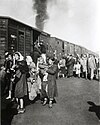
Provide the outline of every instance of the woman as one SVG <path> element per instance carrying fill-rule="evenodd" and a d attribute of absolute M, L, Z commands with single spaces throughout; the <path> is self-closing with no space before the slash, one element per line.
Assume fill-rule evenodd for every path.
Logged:
<path fill-rule="evenodd" d="M 16 52 L 15 55 L 15 59 L 16 63 L 15 68 L 16 73 L 15 76 L 15 80 L 14 81 L 16 85 L 15 86 L 15 97 L 17 101 L 18 103 L 19 101 L 18 109 L 18 113 L 24 113 L 25 112 L 24 103 L 23 97 L 26 95 L 27 95 L 27 86 L 26 79 L 26 75 L 28 71 L 28 67 L 25 61 L 24 60 L 24 59 L 20 52 Z"/>
<path fill-rule="evenodd" d="M 48 64 L 49 62 L 49 66 L 47 70 L 48 76 L 48 87 L 47 92 L 49 93 L 47 93 L 49 100 L 49 108 L 52 108 L 53 104 L 52 106 L 53 102 L 54 98 L 55 100 L 55 96 L 56 98 L 58 94 L 57 89 L 56 79 L 57 71 L 57 63 L 56 65 L 55 60 L 56 59 L 52 58 L 50 60 L 49 58 Z"/>
<path fill-rule="evenodd" d="M 37 72 L 35 64 L 32 59 L 31 56 L 26 56 L 26 60 L 29 70 L 29 77 L 27 78 L 28 90 L 29 94 L 29 98 L 30 100 L 34 100 L 37 95 L 39 92 L 39 87 L 37 83 L 37 73 L 39 72 Z"/>

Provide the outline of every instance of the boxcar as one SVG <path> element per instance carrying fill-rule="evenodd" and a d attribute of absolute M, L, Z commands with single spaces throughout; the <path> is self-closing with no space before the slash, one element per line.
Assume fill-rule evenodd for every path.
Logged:
<path fill-rule="evenodd" d="M 50 34 L 47 33 L 39 30 L 21 22 L 9 17 L 6 17 L 0 16 L 0 64 L 3 64 L 4 60 L 4 52 L 6 51 L 13 52 L 17 51 L 21 52 L 23 56 L 29 55 L 31 51 L 32 52 L 34 53 L 34 43 L 37 42 L 42 43 L 45 48 L 45 52 L 47 55 L 48 56 L 56 56 L 59 60 L 64 54 L 68 54 L 69 53 L 74 55 L 77 54 L 81 55 L 86 53 L 95 55 L 97 54 L 85 48 L 71 43 L 60 39 L 55 37 L 50 37 Z"/>
<path fill-rule="evenodd" d="M 4 17 L 0 16 L 0 63 L 1 65 L 4 61 L 4 52 L 6 51 L 13 52 L 18 51 L 22 53 L 20 54 L 24 55 L 22 56 L 29 55 L 31 51 L 32 53 L 34 50 L 34 44 L 37 40 L 38 42 L 42 41 L 46 43 L 47 42 L 49 37 L 50 37 L 50 35 L 42 31 L 40 31 L 37 29 L 23 23 L 12 18 L 8 17 Z"/>
<path fill-rule="evenodd" d="M 64 54 L 64 41 L 58 38 L 54 37 L 50 37 L 49 43 L 50 49 L 51 50 L 49 50 L 51 55 L 53 55 L 58 58 L 58 61 Z"/>

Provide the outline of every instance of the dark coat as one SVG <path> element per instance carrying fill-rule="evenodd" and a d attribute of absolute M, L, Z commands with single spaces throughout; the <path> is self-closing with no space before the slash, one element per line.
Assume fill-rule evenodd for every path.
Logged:
<path fill-rule="evenodd" d="M 48 96 L 49 98 L 53 98 L 57 96 L 58 94 L 56 81 L 57 67 L 57 66 L 58 65 L 54 64 L 50 67 L 49 68 L 47 71 L 48 73 Z"/>
<path fill-rule="evenodd" d="M 27 96 L 27 86 L 26 79 L 26 75 L 28 71 L 28 67 L 25 61 L 23 61 L 25 60 L 21 61 L 17 63 L 18 67 L 16 70 L 15 81 L 15 85 L 16 83 L 15 88 L 15 97 L 17 98 L 21 98 L 25 96 L 26 94 Z"/>
<path fill-rule="evenodd" d="M 40 57 L 41 53 L 40 49 L 38 47 L 34 47 L 34 51 L 31 56 L 32 56 L 33 61 L 37 66 L 37 59 Z"/>
<path fill-rule="evenodd" d="M 68 77 L 73 76 L 73 67 L 75 62 L 73 58 L 72 58 L 68 60 L 67 61 L 67 67 Z"/>

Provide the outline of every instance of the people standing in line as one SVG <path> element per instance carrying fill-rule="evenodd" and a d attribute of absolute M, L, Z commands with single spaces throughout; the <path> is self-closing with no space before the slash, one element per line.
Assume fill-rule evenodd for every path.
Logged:
<path fill-rule="evenodd" d="M 91 81 L 94 77 L 94 72 L 96 68 L 96 65 L 95 60 L 93 56 L 93 55 L 90 54 L 88 60 L 88 71 L 90 78 Z"/>
<path fill-rule="evenodd" d="M 68 59 L 67 60 L 67 76 L 68 78 L 73 76 L 73 69 L 75 61 L 72 56 L 73 55 L 69 55 Z"/>
<path fill-rule="evenodd" d="M 24 113 L 25 112 L 24 103 L 24 96 L 27 95 L 27 86 L 26 79 L 26 75 L 28 72 L 28 67 L 26 61 L 25 61 L 23 56 L 22 56 L 20 52 L 16 52 L 15 55 L 15 59 L 16 63 L 15 68 L 15 80 L 14 78 L 15 86 L 15 90 L 14 95 L 18 103 L 18 108 L 17 106 L 18 112 L 19 113 Z"/>

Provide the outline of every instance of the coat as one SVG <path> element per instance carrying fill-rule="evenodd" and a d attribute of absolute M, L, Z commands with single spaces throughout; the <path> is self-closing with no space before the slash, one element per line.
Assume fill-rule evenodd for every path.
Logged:
<path fill-rule="evenodd" d="M 56 79 L 57 70 L 57 66 L 58 65 L 54 64 L 50 67 L 49 67 L 47 71 L 48 75 L 48 96 L 49 98 L 53 98 L 58 96 L 57 86 Z"/>
<path fill-rule="evenodd" d="M 75 62 L 73 58 L 72 58 L 68 60 L 67 61 L 67 68 L 68 76 L 73 76 L 73 72 L 74 62 Z"/>
<path fill-rule="evenodd" d="M 88 59 L 88 68 L 93 69 L 97 68 L 96 67 L 95 59 L 92 57 Z"/>
<path fill-rule="evenodd" d="M 85 58 L 81 59 L 80 60 L 80 61 L 82 72 L 86 72 L 87 70 L 87 59 Z"/>
<path fill-rule="evenodd" d="M 15 81 L 15 97 L 17 98 L 21 98 L 25 96 L 26 94 L 27 96 L 27 88 L 28 90 L 26 80 L 26 75 L 28 71 L 28 67 L 25 61 L 23 60 L 24 61 L 19 61 L 17 65 L 18 65 L 18 68 L 16 68 Z"/>

